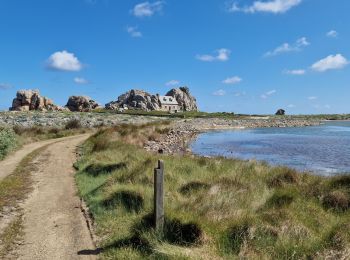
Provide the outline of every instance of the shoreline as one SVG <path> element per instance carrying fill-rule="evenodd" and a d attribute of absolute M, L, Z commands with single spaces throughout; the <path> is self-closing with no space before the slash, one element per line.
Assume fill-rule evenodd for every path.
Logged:
<path fill-rule="evenodd" d="M 271 118 L 259 119 L 246 119 L 232 120 L 215 118 L 213 119 L 194 119 L 174 121 L 171 126 L 168 132 L 164 134 L 162 134 L 158 140 L 149 141 L 144 145 L 144 149 L 147 151 L 163 154 L 193 154 L 189 148 L 189 145 L 199 134 L 210 131 L 231 130 L 239 130 L 259 128 L 271 128 L 304 127 L 321 125 L 322 122 L 318 120 L 311 120 L 289 119 L 282 118 L 280 119 Z"/>

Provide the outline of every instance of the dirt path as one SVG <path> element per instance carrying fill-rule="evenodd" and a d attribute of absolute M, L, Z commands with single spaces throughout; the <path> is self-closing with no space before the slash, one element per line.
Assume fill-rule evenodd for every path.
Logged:
<path fill-rule="evenodd" d="M 19 259 L 95 259 L 95 256 L 88 254 L 93 251 L 94 247 L 87 224 L 81 209 L 81 204 L 80 200 L 76 194 L 76 189 L 74 179 L 74 171 L 72 166 L 76 158 L 75 151 L 76 147 L 88 137 L 88 135 L 81 135 L 76 137 L 66 138 L 47 147 L 36 159 L 38 170 L 31 174 L 34 182 L 34 190 L 23 204 L 23 229 L 24 233 L 22 245 L 17 248 L 16 253 Z"/>
<path fill-rule="evenodd" d="M 72 136 L 71 137 L 67 137 L 63 138 L 53 139 L 37 142 L 25 145 L 21 149 L 10 155 L 5 160 L 1 161 L 0 162 L 0 181 L 7 176 L 13 173 L 13 172 L 19 163 L 29 154 L 35 150 L 45 146 L 46 145 L 55 143 L 64 140 L 74 139 L 76 137 Z"/>

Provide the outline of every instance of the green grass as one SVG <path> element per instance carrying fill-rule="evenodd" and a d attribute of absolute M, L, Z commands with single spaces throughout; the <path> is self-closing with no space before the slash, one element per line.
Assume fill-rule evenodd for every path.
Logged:
<path fill-rule="evenodd" d="M 243 257 L 251 259 L 293 259 L 322 258 L 335 252 L 341 256 L 345 250 L 350 248 L 350 204 L 345 204 L 350 198 L 350 176 L 326 178 L 299 173 L 284 167 L 273 168 L 264 163 L 250 162 L 220 158 L 204 158 L 192 156 L 170 156 L 147 153 L 137 145 L 128 144 L 128 140 L 140 145 L 156 128 L 150 125 L 138 127 L 123 126 L 101 131 L 87 141 L 82 149 L 83 155 L 76 165 L 78 171 L 76 178 L 80 194 L 87 203 L 97 226 L 97 234 L 102 238 L 101 247 L 101 259 L 233 259 Z M 157 234 L 152 227 L 153 169 L 156 165 L 157 159 L 163 159 L 165 163 L 165 204 L 166 222 L 164 234 Z"/>
<path fill-rule="evenodd" d="M 4 159 L 8 154 L 16 148 L 18 144 L 17 141 L 15 132 L 10 128 L 0 128 L 0 160 Z"/>
<path fill-rule="evenodd" d="M 175 113 L 171 113 L 164 111 L 154 111 L 132 110 L 126 110 L 122 112 L 114 111 L 103 109 L 99 109 L 92 112 L 97 113 L 102 113 L 123 114 L 129 115 L 150 116 L 162 117 L 177 118 L 219 118 L 234 119 L 232 118 L 246 117 L 243 115 L 235 115 L 234 113 L 228 112 L 217 112 L 213 113 L 197 111 L 192 111 Z"/>

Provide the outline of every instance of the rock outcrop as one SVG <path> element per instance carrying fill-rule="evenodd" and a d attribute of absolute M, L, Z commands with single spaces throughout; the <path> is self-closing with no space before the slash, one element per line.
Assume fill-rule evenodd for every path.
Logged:
<path fill-rule="evenodd" d="M 160 108 L 160 104 L 158 95 L 151 95 L 150 93 L 140 90 L 135 90 L 133 89 L 119 96 L 117 101 L 113 101 L 105 105 L 105 109 L 117 110 L 121 108 L 136 109 L 138 109 L 148 111 L 153 110 L 157 110 Z"/>
<path fill-rule="evenodd" d="M 172 89 L 165 95 L 174 97 L 177 101 L 180 107 L 183 111 L 198 111 L 197 102 L 196 104 L 196 99 L 191 95 L 188 87 L 181 87 L 176 89 Z"/>
<path fill-rule="evenodd" d="M 106 109 L 114 110 L 125 109 L 138 109 L 148 111 L 157 110 L 161 110 L 161 104 L 158 94 L 154 95 L 151 94 L 142 90 L 135 90 L 133 89 L 118 97 L 118 99 L 107 104 L 105 106 Z M 188 87 L 180 87 L 182 88 L 174 89 L 170 90 L 165 96 L 171 96 L 175 98 L 179 104 L 180 110 L 185 111 L 196 111 L 198 110 L 195 98 L 191 95 Z"/>
<path fill-rule="evenodd" d="M 285 115 L 285 110 L 281 109 L 280 109 L 274 114 L 277 115 Z"/>
<path fill-rule="evenodd" d="M 61 111 L 66 110 L 62 107 L 58 106 L 54 104 L 52 100 L 46 97 L 41 96 L 39 90 L 18 90 L 15 99 L 13 99 L 12 106 L 9 110 L 12 111 L 31 111 L 35 110 L 40 111 Z"/>
<path fill-rule="evenodd" d="M 100 107 L 98 103 L 87 96 L 70 96 L 66 105 L 66 108 L 73 112 L 88 112 Z"/>

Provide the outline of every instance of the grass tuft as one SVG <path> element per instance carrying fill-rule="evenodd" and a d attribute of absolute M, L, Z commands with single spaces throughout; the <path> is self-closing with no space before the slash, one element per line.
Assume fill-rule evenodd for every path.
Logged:
<path fill-rule="evenodd" d="M 340 211 L 345 211 L 349 209 L 350 207 L 350 200 L 349 195 L 341 191 L 333 191 L 326 195 L 323 199 L 323 206 L 328 209 L 332 209 Z"/>

